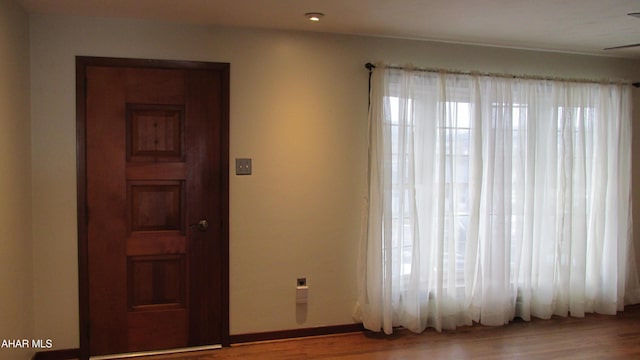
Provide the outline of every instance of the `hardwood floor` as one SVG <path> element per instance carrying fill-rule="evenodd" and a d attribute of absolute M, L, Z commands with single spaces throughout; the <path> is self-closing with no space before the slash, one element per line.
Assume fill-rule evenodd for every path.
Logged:
<path fill-rule="evenodd" d="M 172 359 L 195 360 L 242 359 L 424 359 L 586 359 L 640 359 L 640 305 L 634 305 L 615 316 L 590 314 L 583 318 L 567 318 L 555 317 L 550 320 L 515 321 L 504 327 L 488 327 L 482 326 L 462 327 L 455 331 L 436 332 L 430 329 L 421 334 L 414 334 L 407 331 L 397 331 L 392 337 L 369 332 L 244 344 L 212 351 L 147 357 L 143 360 L 167 360 Z"/>

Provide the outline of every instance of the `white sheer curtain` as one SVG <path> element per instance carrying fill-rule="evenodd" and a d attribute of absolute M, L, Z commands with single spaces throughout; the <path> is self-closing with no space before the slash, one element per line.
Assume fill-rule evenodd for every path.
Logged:
<path fill-rule="evenodd" d="M 477 322 L 488 325 L 502 325 L 517 317 L 583 316 L 587 311 L 613 315 L 628 303 L 640 303 L 640 295 L 631 232 L 631 97 L 629 85 L 581 83 L 451 74 L 377 66 L 372 77 L 370 116 L 370 150 L 368 210 L 360 248 L 358 305 L 355 314 L 369 330 L 389 332 L 398 325 L 419 333 L 429 326 L 439 331 Z"/>

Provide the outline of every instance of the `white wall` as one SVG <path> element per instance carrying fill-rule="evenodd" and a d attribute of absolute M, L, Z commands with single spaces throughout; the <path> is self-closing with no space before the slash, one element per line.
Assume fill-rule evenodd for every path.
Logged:
<path fill-rule="evenodd" d="M 30 139 L 29 68 L 29 25 L 28 16 L 11 0 L 0 0 L 0 168 L 2 172 L 0 181 L 0 340 L 30 338 L 34 327 L 32 304 L 32 280 L 31 191 Z M 10 350 L 0 347 L 0 359 L 13 359 L 28 358 L 32 350 Z"/>
<path fill-rule="evenodd" d="M 639 81 L 638 61 L 389 39 L 322 34 L 215 28 L 129 20 L 112 20 L 35 15 L 31 17 L 33 165 L 36 336 L 54 337 L 56 348 L 78 347 L 78 338 L 74 57 L 80 55 L 231 62 L 231 157 L 253 157 L 254 175 L 245 177 L 230 176 L 230 334 L 238 334 L 350 323 L 356 296 L 356 267 L 362 200 L 365 192 L 367 85 L 366 61 L 377 61 L 459 69 L 588 78 L 630 78 Z M 295 278 L 306 275 L 311 290 L 307 311 L 295 310 Z"/>

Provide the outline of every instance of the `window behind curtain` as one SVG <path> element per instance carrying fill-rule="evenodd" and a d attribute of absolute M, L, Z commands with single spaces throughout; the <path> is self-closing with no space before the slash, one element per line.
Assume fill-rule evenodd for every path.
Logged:
<path fill-rule="evenodd" d="M 390 332 L 393 326 L 403 326 L 418 332 L 427 327 L 446 329 L 478 322 L 490 325 L 504 324 L 515 317 L 549 317 L 554 314 L 580 316 L 586 312 L 616 313 L 626 303 L 640 302 L 640 295 L 630 234 L 630 96 L 628 86 L 545 81 L 376 68 L 372 82 L 371 127 L 370 192 L 367 235 L 362 244 L 358 314 L 369 329 Z"/>

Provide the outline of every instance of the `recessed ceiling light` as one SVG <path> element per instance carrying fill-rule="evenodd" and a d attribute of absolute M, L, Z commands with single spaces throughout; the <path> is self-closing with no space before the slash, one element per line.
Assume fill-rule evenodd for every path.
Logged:
<path fill-rule="evenodd" d="M 323 13 L 315 12 L 309 12 L 311 13 L 306 13 L 305 16 L 311 21 L 318 22 L 324 15 Z"/>

